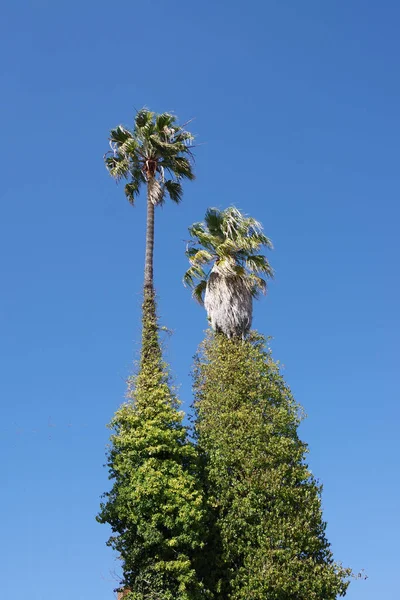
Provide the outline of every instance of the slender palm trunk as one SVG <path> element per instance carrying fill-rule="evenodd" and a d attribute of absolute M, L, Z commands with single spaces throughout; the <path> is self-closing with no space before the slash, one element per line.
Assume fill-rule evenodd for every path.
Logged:
<path fill-rule="evenodd" d="M 145 267 L 144 286 L 145 295 L 154 291 L 153 267 L 154 241 L 154 211 L 155 207 L 151 197 L 152 187 L 152 182 L 150 178 L 147 185 L 147 212 L 146 235 Z"/>
<path fill-rule="evenodd" d="M 154 178 L 148 177 L 147 192 L 146 244 L 145 257 L 144 294 L 142 309 L 142 335 L 141 364 L 140 373 L 145 373 L 150 363 L 154 372 L 157 368 L 160 378 L 162 373 L 161 354 L 161 349 L 159 344 L 154 287 L 153 270 L 154 238 L 154 218 L 155 214 L 154 193 Z"/>

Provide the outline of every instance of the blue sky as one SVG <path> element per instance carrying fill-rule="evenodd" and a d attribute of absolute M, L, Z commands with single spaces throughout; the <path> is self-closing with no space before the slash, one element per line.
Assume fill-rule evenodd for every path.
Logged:
<path fill-rule="evenodd" d="M 324 485 L 323 506 L 335 557 L 356 570 L 364 568 L 370 579 L 352 584 L 347 597 L 351 600 L 397 599 L 399 483 L 398 478 L 399 419 L 398 356 L 400 286 L 398 276 L 400 93 L 400 7 L 396 1 L 331 2 L 283 0 L 134 2 L 14 0 L 2 4 L 0 24 L 2 107 L 0 258 L 1 264 L 0 332 L 2 423 L 0 427 L 3 491 L 0 499 L 2 595 L 16 599 L 45 600 L 56 590 L 58 600 L 112 599 L 119 566 L 106 542 L 108 529 L 94 522 L 101 493 L 109 487 L 104 466 L 108 432 L 105 426 L 124 397 L 125 382 L 138 351 L 140 292 L 143 277 L 145 212 L 143 200 L 132 210 L 102 164 L 109 129 L 120 123 L 131 126 L 135 109 L 145 105 L 157 111 L 173 110 L 182 121 L 195 117 L 197 182 L 186 184 L 184 204 L 157 209 L 155 272 L 162 322 L 174 331 L 167 350 L 185 409 L 190 405 L 190 364 L 207 323 L 204 314 L 180 283 L 185 268 L 184 245 L 189 224 L 202 219 L 207 206 L 236 206 L 262 221 L 276 248 L 269 257 L 277 273 L 268 295 L 255 308 L 255 327 L 272 338 L 273 355 L 282 362 L 285 378 L 309 415 L 300 432 L 310 447 L 309 465 Z"/>

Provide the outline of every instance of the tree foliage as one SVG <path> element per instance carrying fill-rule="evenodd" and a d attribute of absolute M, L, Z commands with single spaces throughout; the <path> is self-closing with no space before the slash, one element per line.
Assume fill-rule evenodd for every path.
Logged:
<path fill-rule="evenodd" d="M 306 445 L 299 439 L 297 430 L 302 416 L 266 346 L 264 338 L 253 333 L 247 340 L 228 339 L 223 335 L 209 335 L 203 344 L 195 364 L 194 383 L 197 439 L 204 466 L 204 484 L 209 506 L 214 516 L 214 538 L 219 555 L 216 592 L 217 599 L 246 600 L 332 600 L 345 595 L 351 571 L 334 562 L 321 513 L 321 487 L 316 481 L 305 463 Z"/>
<path fill-rule="evenodd" d="M 168 113 L 157 114 L 145 108 L 137 112 L 132 130 L 122 125 L 118 125 L 115 129 L 111 130 L 109 140 L 111 149 L 105 156 L 105 163 L 109 172 L 117 181 L 126 179 L 125 192 L 128 201 L 133 204 L 140 191 L 142 184 L 147 184 L 149 197 L 154 205 L 163 203 L 166 193 L 176 204 L 181 201 L 183 192 L 181 184 L 182 179 L 195 179 L 191 163 L 191 149 L 194 138 L 192 134 L 179 125 L 175 116 Z"/>
<path fill-rule="evenodd" d="M 273 278 L 273 271 L 267 259 L 260 251 L 263 246 L 268 249 L 272 249 L 272 241 L 263 233 L 261 224 L 253 218 L 243 215 L 236 207 L 229 207 L 222 211 L 216 208 L 209 208 L 206 212 L 205 221 L 193 224 L 189 229 L 191 237 L 186 252 L 190 265 L 184 276 L 184 283 L 193 289 L 193 295 L 202 305 L 208 281 L 214 265 L 218 266 L 218 272 L 228 278 L 238 278 L 244 281 L 254 298 L 261 292 L 265 292 L 267 286 L 265 278 Z"/>
<path fill-rule="evenodd" d="M 122 560 L 123 570 L 122 586 L 129 591 L 126 600 L 194 600 L 208 596 L 195 568 L 203 545 L 206 510 L 197 472 L 196 448 L 187 440 L 187 432 L 182 423 L 183 414 L 179 410 L 179 404 L 168 383 L 168 371 L 163 363 L 158 333 L 154 296 L 147 291 L 143 307 L 143 325 L 141 359 L 138 375 L 133 379 L 129 393 L 129 401 L 117 411 L 111 423 L 113 432 L 108 458 L 109 475 L 113 483 L 111 491 L 106 494 L 97 521 L 111 525 L 112 531 L 108 544 L 117 551 Z"/>

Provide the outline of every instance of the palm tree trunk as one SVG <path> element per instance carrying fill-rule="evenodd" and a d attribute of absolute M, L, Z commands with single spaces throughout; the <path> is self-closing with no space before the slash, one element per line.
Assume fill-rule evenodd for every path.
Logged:
<path fill-rule="evenodd" d="M 153 372 L 157 372 L 161 379 L 163 370 L 161 359 L 161 350 L 158 335 L 158 329 L 154 288 L 153 269 L 154 237 L 154 218 L 155 214 L 154 189 L 155 179 L 148 176 L 147 200 L 146 237 L 145 264 L 144 289 L 142 311 L 142 342 L 140 368 L 140 373 L 144 374 L 150 365 Z M 144 380 L 141 385 L 147 385 Z"/>
<path fill-rule="evenodd" d="M 154 211 L 155 207 L 151 197 L 152 187 L 152 182 L 150 178 L 147 185 L 147 211 L 146 234 L 145 268 L 144 285 L 144 293 L 153 292 L 154 287 L 153 270 L 154 239 Z"/>

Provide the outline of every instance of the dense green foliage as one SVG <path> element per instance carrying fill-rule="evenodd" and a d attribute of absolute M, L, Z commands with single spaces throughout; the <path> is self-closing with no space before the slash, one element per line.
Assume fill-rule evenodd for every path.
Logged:
<path fill-rule="evenodd" d="M 154 295 L 147 292 L 144 299 L 141 361 L 138 374 L 131 383 L 128 402 L 117 411 L 111 423 L 113 431 L 108 459 L 109 473 L 113 483 L 111 491 L 106 494 L 98 520 L 111 526 L 113 534 L 108 543 L 121 556 L 123 568 L 122 586 L 130 590 L 126 600 L 192 600 L 208 597 L 196 571 L 196 565 L 204 543 L 205 504 L 198 480 L 196 449 L 188 440 L 178 403 L 168 384 L 168 372 L 162 361 L 158 332 Z"/>
<path fill-rule="evenodd" d="M 209 506 L 214 515 L 214 532 L 215 550 L 220 556 L 217 561 L 219 585 L 216 597 L 222 600 L 332 600 L 346 592 L 351 571 L 335 563 L 325 533 L 325 524 L 322 518 L 320 497 L 321 489 L 305 463 L 306 445 L 299 439 L 297 431 L 300 420 L 300 412 L 267 349 L 263 337 L 253 334 L 245 341 L 210 334 L 203 344 L 195 365 L 194 384 L 198 449 L 204 461 L 204 483 Z"/>
<path fill-rule="evenodd" d="M 110 151 L 105 157 L 106 168 L 116 180 L 126 180 L 125 193 L 132 205 L 144 184 L 147 194 L 146 241 L 141 357 L 137 375 L 130 380 L 127 402 L 118 409 L 111 423 L 112 433 L 108 461 L 112 489 L 106 493 L 97 520 L 110 525 L 113 532 L 108 543 L 120 556 L 123 574 L 120 585 L 127 600 L 333 600 L 346 592 L 351 571 L 335 563 L 325 533 L 320 500 L 321 489 L 305 464 L 306 445 L 298 438 L 299 411 L 261 337 L 251 332 L 253 298 L 266 290 L 266 281 L 274 272 L 260 248 L 273 248 L 258 222 L 232 207 L 223 211 L 208 209 L 204 223 L 196 223 L 190 230 L 191 238 L 187 250 L 190 265 L 184 279 L 205 307 L 215 335 L 209 334 L 196 360 L 194 376 L 196 446 L 189 439 L 178 400 L 170 387 L 168 370 L 162 358 L 156 312 L 153 271 L 155 205 L 162 204 L 167 194 L 175 202 L 182 200 L 182 179 L 194 179 L 190 158 L 193 136 L 178 125 L 175 117 L 167 113 L 159 114 L 143 109 L 137 112 L 132 131 L 120 125 L 110 132 Z"/>

